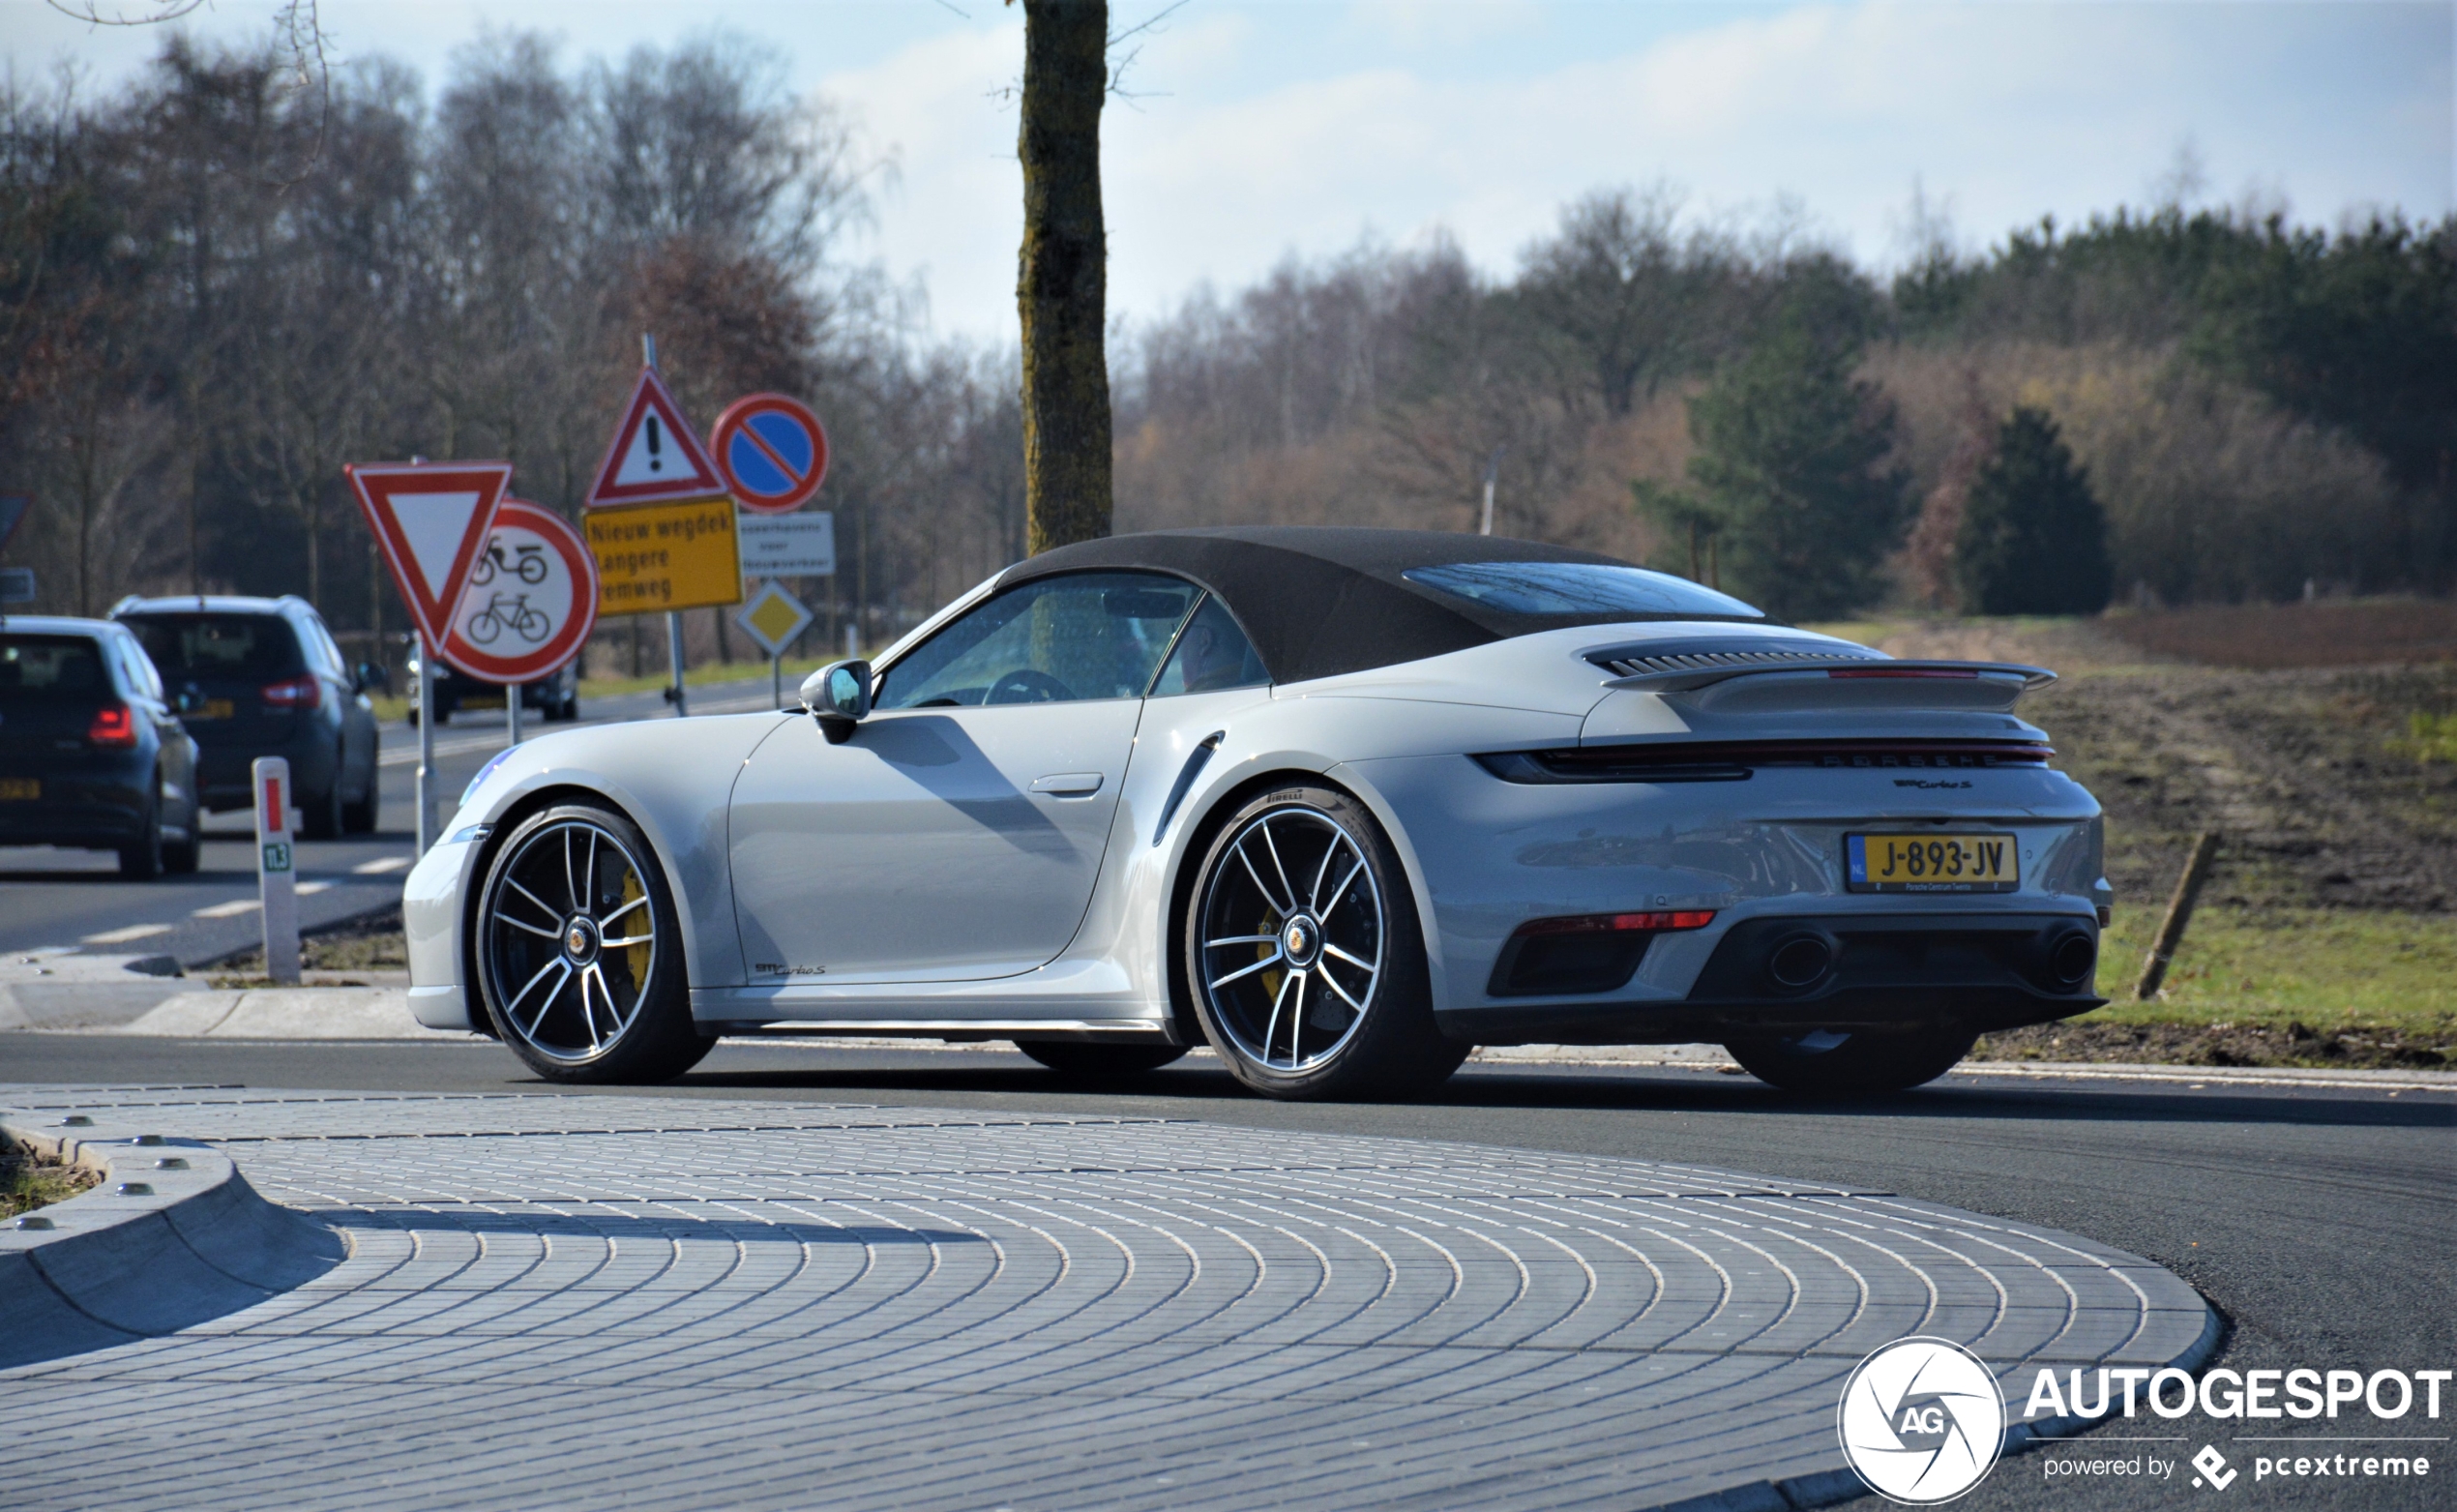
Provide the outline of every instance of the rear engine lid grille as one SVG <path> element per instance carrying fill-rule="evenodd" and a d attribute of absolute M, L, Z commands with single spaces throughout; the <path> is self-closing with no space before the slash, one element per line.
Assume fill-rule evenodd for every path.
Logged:
<path fill-rule="evenodd" d="M 1719 637 L 1714 639 L 1670 640 L 1605 648 L 1585 653 L 1589 663 L 1619 677 L 1734 667 L 1779 667 L 1789 665 L 1829 664 L 1839 660 L 1888 661 L 1883 653 L 1851 643 L 1794 639 Z"/>

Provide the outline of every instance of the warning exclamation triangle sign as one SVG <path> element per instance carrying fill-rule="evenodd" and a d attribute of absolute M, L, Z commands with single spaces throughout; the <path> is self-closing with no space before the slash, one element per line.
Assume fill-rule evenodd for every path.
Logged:
<path fill-rule="evenodd" d="M 587 508 L 722 495 L 727 489 L 672 397 L 653 369 L 643 369 L 596 480 L 584 502 Z"/>
<path fill-rule="evenodd" d="M 508 461 L 352 464 L 344 468 L 406 608 L 433 645 L 439 645 L 447 636 L 514 470 Z"/>

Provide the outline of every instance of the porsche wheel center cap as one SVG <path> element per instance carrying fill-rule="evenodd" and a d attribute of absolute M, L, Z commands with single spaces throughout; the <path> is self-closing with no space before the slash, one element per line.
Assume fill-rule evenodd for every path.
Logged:
<path fill-rule="evenodd" d="M 1294 965 L 1308 966 L 1319 953 L 1321 943 L 1319 926 L 1310 918 L 1300 915 L 1287 920 L 1280 933 L 1281 943 L 1284 953 Z"/>
<path fill-rule="evenodd" d="M 584 962 L 595 954 L 600 940 L 599 933 L 591 919 L 576 916 L 567 924 L 563 936 L 564 949 L 573 960 Z"/>

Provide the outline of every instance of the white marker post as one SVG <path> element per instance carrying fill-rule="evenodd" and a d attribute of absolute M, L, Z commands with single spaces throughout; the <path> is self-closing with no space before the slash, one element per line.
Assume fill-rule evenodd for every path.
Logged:
<path fill-rule="evenodd" d="M 289 819 L 291 789 L 289 768 L 284 757 L 259 757 L 252 764 L 260 901 L 267 975 L 278 984 L 296 985 L 301 981 L 301 952 L 294 872 L 293 832 Z"/>

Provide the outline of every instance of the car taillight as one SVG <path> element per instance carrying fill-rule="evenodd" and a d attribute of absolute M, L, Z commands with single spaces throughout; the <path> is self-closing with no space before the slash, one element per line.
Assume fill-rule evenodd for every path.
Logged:
<path fill-rule="evenodd" d="M 1521 935 L 1606 933 L 1648 933 L 1697 930 L 1710 925 L 1716 915 L 1712 910 L 1676 910 L 1542 918 L 1524 924 L 1516 933 Z"/>
<path fill-rule="evenodd" d="M 87 731 L 86 737 L 91 744 L 109 747 L 133 747 L 138 742 L 133 711 L 126 705 L 109 705 L 98 711 Z"/>
<path fill-rule="evenodd" d="M 312 676 L 302 677 L 267 685 L 261 689 L 261 698 L 271 708 L 303 711 L 315 709 L 319 702 L 320 683 Z"/>

